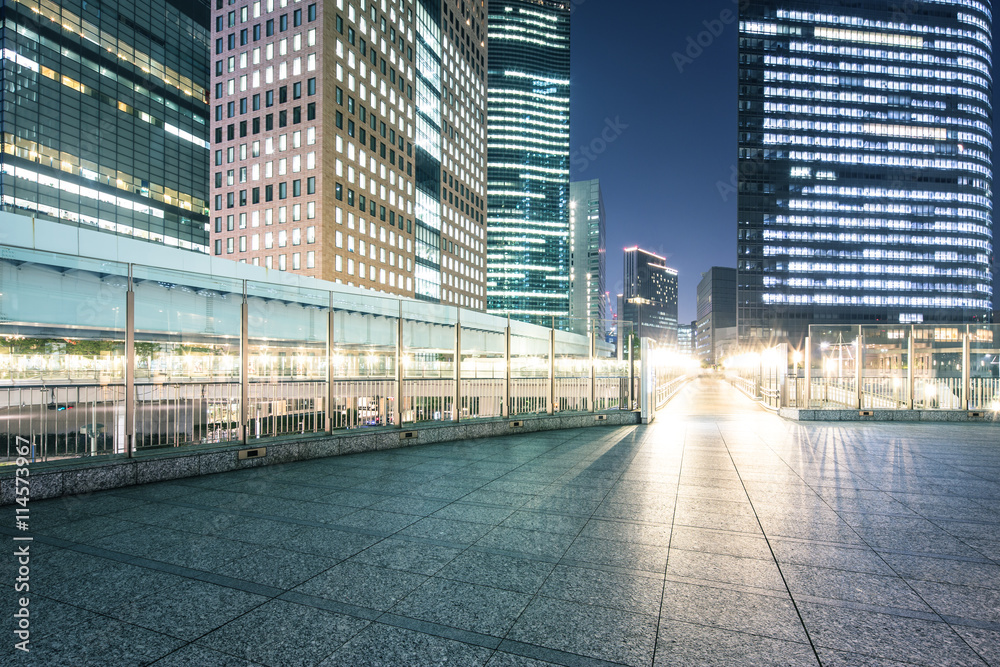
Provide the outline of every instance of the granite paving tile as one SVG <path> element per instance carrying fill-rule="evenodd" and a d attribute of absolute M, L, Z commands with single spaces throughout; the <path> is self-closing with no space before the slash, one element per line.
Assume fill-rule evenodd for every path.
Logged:
<path fill-rule="evenodd" d="M 492 636 L 503 637 L 527 605 L 531 597 L 521 593 L 439 578 L 431 578 L 393 607 L 392 612 L 399 615 Z"/>
<path fill-rule="evenodd" d="M 494 651 L 490 649 L 406 629 L 394 627 L 376 622 L 367 627 L 321 663 L 319 667 L 395 667 L 403 665 L 423 666 L 453 664 L 463 666 L 485 665 Z"/>
<path fill-rule="evenodd" d="M 321 573 L 295 588 L 296 592 L 312 595 L 353 605 L 384 611 L 389 610 L 394 604 L 425 582 L 426 576 L 389 568 L 372 566 L 352 561 L 345 561 Z"/>
<path fill-rule="evenodd" d="M 548 562 L 514 557 L 502 554 L 473 551 L 466 551 L 458 556 L 436 573 L 437 577 L 488 586 L 496 588 L 530 594 L 535 594 L 549 576 L 556 564 Z"/>
<path fill-rule="evenodd" d="M 685 667 L 692 665 L 707 667 L 730 667 L 734 665 L 750 665 L 762 667 L 778 667 L 818 665 L 818 660 L 808 643 L 785 641 L 700 625 L 670 620 L 662 620 L 658 630 L 654 667 Z"/>
<path fill-rule="evenodd" d="M 945 623 L 863 611 L 856 609 L 849 610 L 836 606 L 800 603 L 798 607 L 815 645 L 819 647 L 880 658 L 920 664 L 957 666 L 972 665 L 980 666 L 984 664 L 977 654 Z"/>
<path fill-rule="evenodd" d="M 298 666 L 314 665 L 326 658 L 369 624 L 370 622 L 311 607 L 307 607 L 282 600 L 272 600 L 206 635 L 197 640 L 197 644 L 250 661 L 267 665 Z"/>
<path fill-rule="evenodd" d="M 656 615 L 646 615 L 537 596 L 519 618 L 506 637 L 512 640 L 627 665 L 644 666 L 651 664 L 656 635 Z"/>

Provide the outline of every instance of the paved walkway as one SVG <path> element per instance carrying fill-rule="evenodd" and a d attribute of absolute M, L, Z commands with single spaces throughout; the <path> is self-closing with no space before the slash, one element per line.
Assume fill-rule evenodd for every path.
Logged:
<path fill-rule="evenodd" d="M 1000 665 L 1000 428 L 992 425 L 900 424 L 794 424 L 769 415 L 717 380 L 693 382 L 650 427 L 600 428 L 424 446 L 276 466 L 32 504 L 31 653 L 15 655 L 9 630 L 0 663 L 16 665 L 481 665 Z M 7 582 L 14 580 L 12 561 L 6 559 Z"/>

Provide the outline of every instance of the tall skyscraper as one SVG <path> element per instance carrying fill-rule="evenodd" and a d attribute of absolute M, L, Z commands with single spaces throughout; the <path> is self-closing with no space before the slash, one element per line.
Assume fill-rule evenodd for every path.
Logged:
<path fill-rule="evenodd" d="M 624 292 L 618 299 L 619 341 L 629 332 L 622 330 L 625 325 L 639 336 L 652 338 L 661 345 L 676 349 L 678 338 L 678 271 L 665 265 L 665 258 L 633 246 L 624 250 Z"/>
<path fill-rule="evenodd" d="M 570 228 L 571 252 L 570 285 L 571 293 L 569 314 L 573 322 L 573 328 L 582 333 L 588 333 L 605 328 L 607 315 L 606 304 L 606 222 L 604 204 L 599 179 L 571 183 Z"/>
<path fill-rule="evenodd" d="M 486 52 L 485 12 L 480 5 L 456 0 L 292 2 L 288 0 L 241 0 L 232 4 L 216 4 L 214 14 L 213 137 L 213 254 L 384 292 L 473 308 L 485 309 L 485 152 Z"/>
<path fill-rule="evenodd" d="M 737 272 L 735 268 L 721 267 L 712 267 L 709 271 L 702 273 L 702 278 L 697 287 L 697 326 L 695 348 L 697 357 L 712 364 L 719 363 L 725 355 L 737 346 Z"/>
<path fill-rule="evenodd" d="M 547 325 L 555 318 L 557 327 L 568 326 L 570 287 L 569 188 L 570 148 L 569 108 L 570 102 L 570 0 L 489 0 L 488 220 L 488 264 L 487 273 L 488 309 L 492 312 Z"/>
<path fill-rule="evenodd" d="M 209 7 L 199 0 L 151 0 L 143 4 L 114 0 L 100 2 L 13 0 L 3 3 L 4 20 L 0 27 L 2 70 L 2 143 L 0 189 L 4 209 L 196 251 L 208 252 L 208 133 Z"/>
<path fill-rule="evenodd" d="M 873 0 L 846 3 L 812 0 L 762 0 L 740 4 L 738 258 L 740 339 L 752 343 L 801 339 L 809 323 L 982 322 L 989 314 L 992 291 L 991 6 L 987 0 L 915 0 L 897 6 Z"/>

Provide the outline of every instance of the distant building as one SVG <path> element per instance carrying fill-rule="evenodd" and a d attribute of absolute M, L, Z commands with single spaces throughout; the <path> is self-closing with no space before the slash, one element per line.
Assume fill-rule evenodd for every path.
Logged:
<path fill-rule="evenodd" d="M 695 348 L 694 346 L 697 327 L 697 321 L 693 321 L 688 324 L 678 325 L 678 353 L 685 355 L 693 356 Z"/>
<path fill-rule="evenodd" d="M 713 267 L 703 274 L 697 289 L 697 311 L 696 356 L 703 361 L 712 364 L 719 363 L 729 349 L 737 344 L 737 272 L 735 268 Z"/>
<path fill-rule="evenodd" d="M 678 294 L 677 271 L 666 266 L 664 258 L 636 247 L 624 249 L 624 292 L 619 298 L 619 312 L 620 340 L 622 336 L 622 328 L 629 322 L 638 336 L 651 338 L 661 345 L 675 350 L 677 346 L 678 311 Z"/>
<path fill-rule="evenodd" d="M 547 326 L 554 322 L 558 328 L 568 328 L 570 285 L 570 0 L 487 0 L 489 32 L 487 126 L 487 308 L 492 313 Z M 453 116 L 460 125 L 463 114 Z M 482 2 L 462 4 L 480 6 Z"/>
<path fill-rule="evenodd" d="M 210 10 L 206 0 L 150 0 L 141 4 L 124 0 L 27 2 L 3 2 L 4 20 L 0 25 L 0 58 L 4 84 L 0 89 L 3 112 L 0 193 L 4 210 L 50 219 L 69 226 L 88 228 L 203 253 L 209 252 L 209 138 Z"/>
<path fill-rule="evenodd" d="M 738 209 L 739 334 L 741 342 L 757 346 L 787 341 L 797 346 L 812 322 L 876 324 L 984 322 L 990 315 L 993 286 L 991 271 L 993 197 L 991 3 L 978 0 L 909 1 L 903 11 L 891 1 L 758 0 L 739 4 Z"/>
<path fill-rule="evenodd" d="M 606 251 L 605 242 L 606 224 L 604 204 L 599 179 L 571 183 L 570 226 L 571 251 L 570 286 L 570 316 L 573 322 L 572 328 L 579 333 L 589 333 L 604 327 L 607 316 L 605 291 L 606 277 Z"/>

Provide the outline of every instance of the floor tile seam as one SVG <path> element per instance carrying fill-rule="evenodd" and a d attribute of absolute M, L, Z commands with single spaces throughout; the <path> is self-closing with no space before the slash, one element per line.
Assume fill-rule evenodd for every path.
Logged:
<path fill-rule="evenodd" d="M 281 593 L 281 589 L 210 572 L 175 564 L 85 544 L 76 543 L 56 538 L 44 538 L 43 542 L 72 551 L 85 554 L 106 560 L 116 562 L 183 578 L 221 586 L 244 592 L 271 598 L 277 597 Z"/>
<path fill-rule="evenodd" d="M 382 539 L 395 535 L 398 531 L 388 533 L 364 529 L 332 522 L 320 522 L 279 515 L 195 504 L 175 502 L 171 505 L 186 507 L 244 518 L 269 520 L 279 523 L 299 525 L 303 527 L 323 528 Z M 158 524 L 144 524 L 170 530 L 198 535 L 203 534 L 166 527 Z M 358 508 L 354 511 L 359 511 L 366 508 Z M 409 517 L 418 515 L 400 515 Z M 345 517 L 356 512 L 349 512 Z M 391 514 L 400 514 L 392 512 L 385 512 Z M 415 521 L 406 526 L 412 525 Z"/>
<path fill-rule="evenodd" d="M 772 561 L 777 569 L 788 596 L 818 665 L 822 665 L 822 661 L 819 655 L 817 648 L 789 585 L 770 540 L 758 515 L 749 492 L 743 484 L 744 492 L 754 511 L 755 518 L 772 557 Z M 743 485 L 742 477 L 730 450 L 722 429 L 717 424 L 718 436 L 730 457 Z M 758 434 L 756 440 L 762 441 Z M 766 447 L 770 448 L 767 444 L 763 443 Z"/>
<path fill-rule="evenodd" d="M 602 659 L 520 641 L 518 640 L 504 639 L 499 646 L 497 651 L 559 665 L 570 667 L 620 667 L 622 663 L 609 662 Z"/>
<path fill-rule="evenodd" d="M 604 448 L 605 453 L 622 444 L 627 440 L 631 440 L 632 448 L 628 458 L 630 465 L 646 446 L 641 442 L 637 444 L 635 436 L 638 427 L 630 427 L 623 432 L 605 440 L 608 447 Z M 555 566 L 545 577 L 535 594 L 532 594 L 525 606 L 519 613 L 512 624 L 504 634 L 503 641 L 507 641 L 510 633 L 520 620 L 527 609 L 532 606 L 539 597 L 538 592 L 542 590 L 555 571 Z M 583 530 L 594 517 L 593 511 L 587 521 L 582 524 L 579 530 L 575 533 L 566 550 L 563 551 L 556 566 L 563 562 L 566 553 L 579 537 Z M 601 500 L 602 504 L 611 491 L 612 485 L 605 493 Z M 615 477 L 616 483 L 620 480 L 624 470 Z"/>
<path fill-rule="evenodd" d="M 818 606 L 847 609 L 891 616 L 909 618 L 937 623 L 945 623 L 944 617 L 925 604 L 925 609 L 914 609 L 889 605 L 871 604 L 854 600 L 827 597 L 808 594 L 800 594 L 797 599 L 804 603 Z"/>
<path fill-rule="evenodd" d="M 782 590 L 770 588 L 763 588 L 728 582 L 681 576 L 667 573 L 665 577 L 665 583 L 673 583 L 712 589 L 724 592 L 734 592 L 772 598 L 779 600 L 791 601 L 791 597 L 787 590 Z"/>
<path fill-rule="evenodd" d="M 941 614 L 937 610 L 908 580 L 901 576 L 898 570 L 891 565 L 878 551 L 873 548 L 869 541 L 864 538 L 854 527 L 848 524 L 849 528 L 876 556 L 925 606 L 933 612 L 934 616 L 938 618 L 940 622 L 948 626 L 956 637 L 971 651 L 981 659 L 988 663 L 976 649 L 970 644 L 950 625 L 945 622 Z M 761 443 L 775 454 L 781 458 L 768 443 L 758 436 Z M 827 501 L 820 496 L 824 503 L 840 516 L 836 509 L 832 508 Z M 804 442 L 805 446 L 813 447 L 812 443 L 807 438 Z M 808 484 L 803 478 L 802 482 Z M 793 604 L 795 603 L 793 597 Z M 817 659 L 819 659 L 818 652 Z"/>
<path fill-rule="evenodd" d="M 667 545 L 667 553 L 663 569 L 663 584 L 661 588 L 661 595 L 658 608 L 652 660 L 654 665 L 656 662 L 656 654 L 658 650 L 660 629 L 664 618 L 664 603 L 666 598 L 667 580 L 674 537 L 676 533 L 677 506 L 680 498 L 680 491 L 684 468 L 684 464 L 690 432 L 688 428 L 684 428 L 684 436 L 681 440 L 681 450 L 678 463 L 677 480 L 675 487 L 670 526 L 670 534 Z"/>

